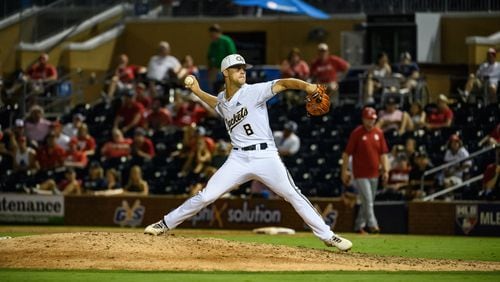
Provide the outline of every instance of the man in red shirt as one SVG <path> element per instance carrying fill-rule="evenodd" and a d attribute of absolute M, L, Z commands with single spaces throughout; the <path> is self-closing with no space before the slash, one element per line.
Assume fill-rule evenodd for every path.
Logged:
<path fill-rule="evenodd" d="M 46 138 L 46 144 L 40 147 L 37 151 L 37 160 L 42 170 L 48 170 L 57 168 L 63 166 L 65 161 L 66 153 L 63 148 L 56 143 L 56 137 L 54 133 L 50 133 Z"/>
<path fill-rule="evenodd" d="M 172 124 L 172 116 L 170 112 L 166 107 L 162 107 L 161 100 L 157 98 L 155 98 L 152 103 L 151 109 L 146 115 L 146 128 L 149 128 L 155 131 L 160 130 L 165 127 Z"/>
<path fill-rule="evenodd" d="M 129 158 L 131 154 L 131 145 L 133 141 L 129 138 L 125 138 L 120 130 L 115 127 L 112 131 L 112 139 L 106 142 L 101 149 L 101 155 L 107 160 L 125 157 Z"/>
<path fill-rule="evenodd" d="M 134 132 L 134 136 L 132 146 L 132 155 L 135 161 L 134 163 L 142 165 L 146 161 L 150 161 L 154 157 L 155 153 L 154 145 L 150 139 L 146 137 L 146 132 L 143 128 L 137 127 Z"/>
<path fill-rule="evenodd" d="M 28 79 L 43 82 L 48 82 L 57 80 L 58 76 L 57 70 L 53 65 L 48 63 L 49 55 L 45 53 L 39 56 L 38 62 L 32 65 L 27 71 Z"/>
<path fill-rule="evenodd" d="M 142 68 L 135 65 L 130 65 L 128 56 L 125 54 L 119 54 L 119 63 L 115 70 L 114 74 L 110 82 L 108 90 L 108 97 L 113 98 L 114 93 L 117 89 L 120 91 L 132 87 L 136 77 L 136 73 Z"/>
<path fill-rule="evenodd" d="M 33 92 L 40 94 L 44 92 L 48 82 L 49 83 L 58 80 L 58 74 L 56 69 L 53 65 L 48 63 L 49 56 L 45 52 L 39 56 L 38 60 L 34 64 L 30 66 L 18 81 L 16 81 L 12 87 L 6 91 L 9 96 L 13 95 L 13 94 L 18 92 L 26 82 L 28 85 L 28 91 Z"/>
<path fill-rule="evenodd" d="M 427 119 L 425 125 L 426 129 L 437 129 L 446 127 L 450 127 L 452 123 L 454 115 L 452 110 L 450 109 L 448 105 L 451 101 L 444 95 L 440 94 L 438 98 L 437 105 L 437 109 L 433 110 L 427 115 Z"/>
<path fill-rule="evenodd" d="M 350 67 L 349 63 L 343 59 L 339 57 L 334 55 L 330 55 L 328 46 L 325 42 L 318 45 L 318 55 L 316 59 L 311 63 L 311 79 L 316 83 L 327 84 L 329 93 L 333 96 L 332 102 L 333 100 L 335 104 L 338 103 L 338 73 L 347 73 Z"/>
<path fill-rule="evenodd" d="M 137 126 L 141 126 L 143 122 L 143 115 L 145 110 L 142 104 L 138 103 L 135 99 L 135 90 L 131 89 L 126 89 L 123 94 L 123 103 L 121 107 L 118 111 L 114 123 L 114 127 L 118 128 L 125 134 L 131 130 L 135 129 Z"/>
<path fill-rule="evenodd" d="M 389 166 L 389 162 L 387 157 L 388 149 L 383 131 L 374 126 L 377 116 L 375 109 L 369 107 L 365 107 L 362 113 L 362 124 L 353 130 L 349 138 L 348 143 L 342 157 L 343 160 L 341 177 L 344 184 L 348 186 L 350 178 L 348 173 L 349 157 L 352 156 L 352 162 L 353 184 L 359 190 L 361 198 L 361 206 L 355 224 L 355 230 L 364 234 L 364 226 L 368 227 L 369 231 L 375 233 L 379 232 L 379 227 L 374 212 L 374 202 L 375 194 L 378 184 L 378 178 L 380 174 L 380 167 L 382 167 L 382 178 L 385 183 L 388 178 Z"/>

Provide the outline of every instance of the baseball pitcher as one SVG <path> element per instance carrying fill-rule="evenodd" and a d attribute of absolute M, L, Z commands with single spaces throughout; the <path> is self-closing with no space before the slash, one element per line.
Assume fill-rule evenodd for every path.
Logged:
<path fill-rule="evenodd" d="M 233 150 L 224 164 L 211 178 L 203 190 L 166 215 L 158 222 L 146 227 L 144 234 L 159 235 L 175 228 L 185 220 L 195 215 L 202 209 L 236 186 L 251 180 L 259 180 L 292 205 L 297 212 L 317 237 L 323 241 L 327 246 L 336 247 L 344 252 L 352 248 L 352 242 L 333 233 L 313 206 L 294 183 L 291 177 L 279 156 L 269 123 L 266 101 L 272 98 L 276 94 L 289 89 L 302 90 L 308 93 L 308 103 L 315 103 L 307 106 L 310 115 L 318 115 L 326 113 L 329 109 L 321 105 L 329 103 L 323 88 L 300 80 L 291 78 L 253 84 L 246 84 L 246 69 L 250 67 L 241 55 L 233 54 L 225 57 L 221 63 L 221 71 L 224 77 L 225 89 L 215 97 L 200 89 L 198 81 L 192 76 L 185 80 L 186 87 L 216 111 L 223 118 L 233 146 Z"/>

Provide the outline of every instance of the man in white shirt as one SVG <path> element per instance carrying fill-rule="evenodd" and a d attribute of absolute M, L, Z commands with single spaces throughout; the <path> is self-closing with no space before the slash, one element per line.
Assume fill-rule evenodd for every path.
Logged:
<path fill-rule="evenodd" d="M 168 84 L 169 80 L 174 80 L 185 75 L 183 71 L 182 66 L 177 58 L 171 55 L 170 54 L 170 46 L 168 42 L 163 41 L 159 43 L 158 54 L 151 57 L 148 66 L 147 77 L 150 82 L 149 84 L 150 90 L 156 96 L 157 92 L 156 85 L 159 84 Z"/>
<path fill-rule="evenodd" d="M 288 121 L 284 126 L 284 131 L 277 131 L 273 133 L 274 137 L 280 156 L 284 157 L 291 156 L 295 154 L 299 151 L 300 147 L 300 139 L 295 133 L 298 127 L 294 121 Z"/>
<path fill-rule="evenodd" d="M 465 103 L 468 99 L 473 88 L 476 87 L 482 91 L 484 90 L 486 91 L 484 99 L 486 104 L 493 103 L 497 103 L 497 92 L 498 82 L 500 79 L 500 63 L 496 61 L 496 50 L 493 48 L 489 48 L 486 55 L 486 61 L 480 65 L 475 75 L 474 74 L 470 74 L 466 84 L 464 90 L 458 89 Z M 486 89 L 482 88 L 485 87 Z"/>

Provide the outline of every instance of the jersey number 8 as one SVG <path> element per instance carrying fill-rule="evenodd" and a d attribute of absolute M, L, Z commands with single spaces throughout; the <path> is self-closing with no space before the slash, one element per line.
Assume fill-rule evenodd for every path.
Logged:
<path fill-rule="evenodd" d="M 252 135 L 254 133 L 250 125 L 251 124 L 244 124 L 243 127 L 245 131 L 248 136 Z"/>

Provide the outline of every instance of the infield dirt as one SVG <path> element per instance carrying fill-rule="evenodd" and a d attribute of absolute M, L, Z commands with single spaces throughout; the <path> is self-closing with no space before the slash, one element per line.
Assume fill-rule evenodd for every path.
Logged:
<path fill-rule="evenodd" d="M 0 240 L 0 268 L 76 269 L 131 270 L 154 270 L 253 271 L 363 270 L 384 270 L 391 271 L 404 270 L 427 271 L 500 271 L 500 262 L 423 259 L 378 256 L 356 253 L 343 253 L 333 249 L 323 250 L 265 244 L 245 243 L 209 238 L 193 238 L 178 236 L 172 234 L 156 237 L 135 233 L 105 232 L 75 232 L 69 233 L 44 234 Z"/>

